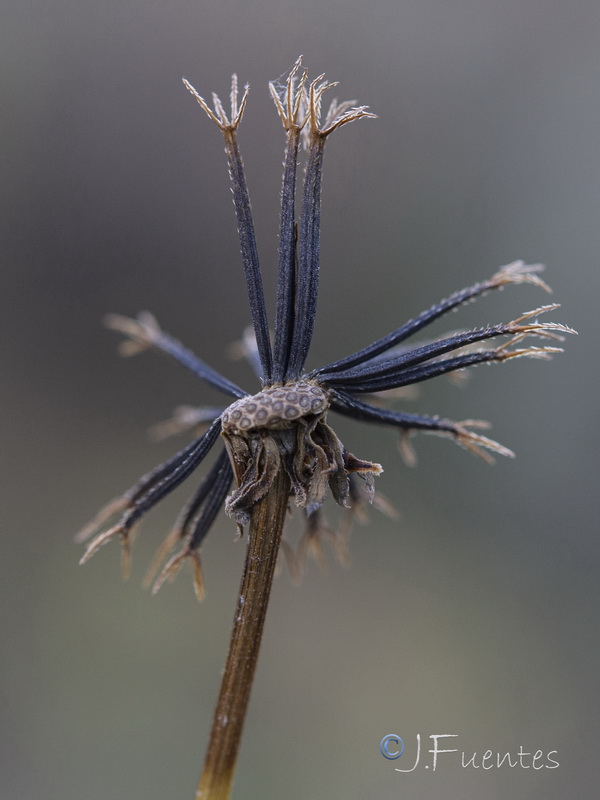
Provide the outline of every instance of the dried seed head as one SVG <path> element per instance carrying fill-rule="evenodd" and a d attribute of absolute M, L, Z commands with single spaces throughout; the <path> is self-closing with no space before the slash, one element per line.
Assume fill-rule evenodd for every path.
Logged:
<path fill-rule="evenodd" d="M 451 311 L 494 290 L 521 283 L 551 291 L 539 275 L 544 266 L 516 261 L 499 269 L 490 278 L 455 292 L 364 348 L 307 374 L 305 366 L 315 323 L 320 267 L 321 185 L 325 142 L 330 133 L 355 120 L 376 116 L 354 101 L 333 101 L 326 112 L 322 107 L 325 92 L 336 85 L 321 75 L 309 83 L 300 56 L 288 75 L 268 85 L 287 135 L 281 199 L 277 301 L 272 346 L 249 196 L 236 134 L 248 99 L 247 85 L 240 100 L 237 77 L 232 75 L 229 111 L 214 93 L 211 107 L 186 79 L 183 83 L 224 136 L 252 321 L 252 331 L 245 334 L 240 352 L 248 358 L 262 383 L 263 390 L 251 397 L 164 331 L 147 311 L 134 320 L 110 314 L 106 325 L 126 335 L 119 352 L 128 356 L 150 349 L 164 352 L 229 398 L 228 408 L 181 408 L 173 419 L 153 429 L 159 437 L 210 423 L 208 430 L 103 508 L 78 536 L 78 542 L 93 537 L 81 561 L 87 561 L 102 545 L 117 537 L 123 544 L 123 572 L 129 571 L 129 546 L 140 519 L 195 471 L 222 435 L 224 448 L 180 514 L 153 563 L 153 574 L 179 541 L 181 548 L 167 563 L 154 584 L 154 590 L 174 576 L 184 560 L 192 561 L 196 591 L 200 598 L 203 588 L 199 552 L 204 538 L 222 505 L 241 527 L 249 520 L 254 506 L 270 489 L 283 469 L 289 479 L 290 498 L 305 511 L 307 531 L 300 550 L 320 557 L 320 539 L 332 535 L 319 510 L 328 492 L 345 511 L 342 534 L 334 537 L 344 555 L 350 518 L 363 515 L 365 501 L 384 507 L 386 502 L 374 496 L 374 478 L 382 472 L 380 464 L 359 459 L 348 452 L 326 420 L 330 410 L 364 422 L 395 426 L 400 432 L 399 450 L 410 465 L 416 460 L 408 439 L 416 430 L 446 437 L 489 462 L 494 454 L 512 457 L 514 453 L 476 430 L 488 426 L 474 419 L 460 422 L 390 409 L 380 402 L 440 375 L 464 375 L 464 368 L 525 357 L 548 360 L 560 347 L 520 345 L 531 336 L 557 343 L 575 331 L 560 323 L 538 321 L 537 317 L 559 306 L 546 304 L 504 324 L 453 333 L 441 339 L 409 345 L 408 340 Z M 301 136 L 308 151 L 299 219 L 296 210 L 298 151 Z M 482 343 L 501 337 L 508 339 L 492 349 L 482 349 Z M 233 479 L 237 485 L 228 496 Z M 283 552 L 291 559 L 288 545 Z"/>
<path fill-rule="evenodd" d="M 305 92 L 304 88 L 307 77 L 306 69 L 298 76 L 302 63 L 302 56 L 299 56 L 283 85 L 278 81 L 269 81 L 269 90 L 285 129 L 289 131 L 293 128 L 300 130 L 306 122 L 306 116 L 299 113 Z"/>
<path fill-rule="evenodd" d="M 334 98 L 326 114 L 323 122 L 321 122 L 321 109 L 323 96 L 326 91 L 337 86 L 339 82 L 328 82 L 323 74 L 312 81 L 309 87 L 306 99 L 308 123 L 305 129 L 310 136 L 324 138 L 340 127 L 357 119 L 370 118 L 377 118 L 377 115 L 367 110 L 369 106 L 355 106 L 356 100 L 350 100 L 341 102 Z"/>
<path fill-rule="evenodd" d="M 545 267 L 541 264 L 528 265 L 523 260 L 518 260 L 504 266 L 494 274 L 489 282 L 491 288 L 500 288 L 507 285 L 529 284 L 540 288 L 548 293 L 552 293 L 551 289 L 545 281 L 540 277 L 538 273 L 544 271 Z"/>
<path fill-rule="evenodd" d="M 213 91 L 212 96 L 214 108 L 214 113 L 204 99 L 188 81 L 184 78 L 182 79 L 185 86 L 194 97 L 209 117 L 223 132 L 236 130 L 240 124 L 246 105 L 249 92 L 249 84 L 245 85 L 241 101 L 238 103 L 238 81 L 237 74 L 233 73 L 232 78 L 230 96 L 231 111 L 229 117 L 226 113 L 219 97 Z"/>

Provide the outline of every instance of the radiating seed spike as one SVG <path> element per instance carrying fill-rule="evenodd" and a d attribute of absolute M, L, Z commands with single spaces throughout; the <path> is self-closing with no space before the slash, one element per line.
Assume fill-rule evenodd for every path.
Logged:
<path fill-rule="evenodd" d="M 80 565 L 85 564 L 102 546 L 106 544 L 117 535 L 122 535 L 123 531 L 121 524 L 120 523 L 95 537 L 89 544 L 79 562 Z"/>
<path fill-rule="evenodd" d="M 212 110 L 210 108 L 204 99 L 187 80 L 188 79 L 183 78 L 182 80 L 185 86 L 188 90 L 195 98 L 200 105 L 208 116 L 221 128 L 222 127 L 222 123 Z"/>
<path fill-rule="evenodd" d="M 230 96 L 231 114 L 231 119 L 233 122 L 236 118 L 238 113 L 238 77 L 236 73 L 233 73 L 232 76 Z"/>
<path fill-rule="evenodd" d="M 199 602 L 202 602 L 205 595 L 205 587 L 200 557 L 199 552 L 195 551 L 190 554 L 192 562 L 193 570 L 193 584 L 196 597 Z"/>
<path fill-rule="evenodd" d="M 114 498 L 101 509 L 74 537 L 74 541 L 78 543 L 82 543 L 88 539 L 98 531 L 104 524 L 109 519 L 115 515 L 124 511 L 127 507 L 129 500 L 128 495 L 123 495 Z"/>

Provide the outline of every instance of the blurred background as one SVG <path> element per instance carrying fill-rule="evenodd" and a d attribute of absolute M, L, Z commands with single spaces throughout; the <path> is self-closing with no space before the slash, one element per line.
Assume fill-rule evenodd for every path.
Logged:
<path fill-rule="evenodd" d="M 319 315 L 309 365 L 314 367 L 357 349 L 458 288 L 469 285 L 517 258 L 548 264 L 547 278 L 563 308 L 551 315 L 581 332 L 551 364 L 523 360 L 474 372 L 462 389 L 440 378 L 397 407 L 411 411 L 494 421 L 493 436 L 519 454 L 490 468 L 445 440 L 419 437 L 417 469 L 403 466 L 393 431 L 335 420 L 335 428 L 349 449 L 386 467 L 376 487 L 398 507 L 399 520 L 370 511 L 370 524 L 353 530 L 351 569 L 309 567 L 302 587 L 292 586 L 285 571 L 276 582 L 237 776 L 236 798 L 464 799 L 596 797 L 598 724 L 597 353 L 593 338 L 599 286 L 598 255 L 600 8 L 594 0 L 376 0 L 366 3 L 333 0 L 107 1 L 21 0 L 2 11 L 2 514 L 2 796 L 70 800 L 191 798 L 201 765 L 229 635 L 244 547 L 223 515 L 202 551 L 208 595 L 198 606 L 187 573 L 154 597 L 139 587 L 150 557 L 192 487 L 188 484 L 148 516 L 134 551 L 132 579 L 121 581 L 118 545 L 110 544 L 82 569 L 72 535 L 103 503 L 184 444 L 184 438 L 154 444 L 147 430 L 179 404 L 215 403 L 218 396 L 169 360 L 151 352 L 129 361 L 116 357 L 117 336 L 101 326 L 104 313 L 151 310 L 166 329 L 247 389 L 257 386 L 248 369 L 226 354 L 249 320 L 221 138 L 180 83 L 184 75 L 204 94 L 227 94 L 232 70 L 253 86 L 241 136 L 269 302 L 274 298 L 277 218 L 283 135 L 266 87 L 303 53 L 310 72 L 340 81 L 339 96 L 368 103 L 380 119 L 349 126 L 330 140 L 325 161 Z M 450 746 L 468 753 L 557 751 L 558 769 L 463 769 L 453 756 L 442 756 L 435 774 L 422 763 L 409 775 L 394 770 L 412 766 L 417 733 L 427 750 L 435 733 L 459 734 Z M 533 287 L 511 287 L 463 309 L 435 331 L 506 321 L 549 300 Z M 379 753 L 380 739 L 393 732 L 406 740 L 405 762 L 386 761 Z"/>

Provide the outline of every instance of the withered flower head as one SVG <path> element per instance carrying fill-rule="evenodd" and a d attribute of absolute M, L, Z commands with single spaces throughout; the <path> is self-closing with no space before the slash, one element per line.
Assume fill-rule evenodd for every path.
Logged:
<path fill-rule="evenodd" d="M 165 579 L 173 577 L 184 559 L 193 560 L 196 592 L 203 594 L 199 553 L 203 540 L 222 505 L 243 530 L 253 505 L 267 493 L 280 469 L 289 476 L 291 499 L 307 516 L 306 534 L 299 550 L 318 552 L 317 534 L 328 529 L 319 512 L 329 489 L 338 504 L 350 509 L 360 508 L 361 498 L 355 476 L 363 479 L 367 499 L 374 500 L 374 478 L 383 471 L 379 464 L 357 458 L 347 451 L 327 421 L 330 410 L 366 422 L 395 426 L 401 434 L 401 452 L 413 458 L 406 438 L 416 430 L 448 437 L 489 462 L 492 452 L 511 457 L 513 452 L 476 431 L 486 424 L 473 420 L 459 422 L 397 411 L 379 404 L 376 395 L 482 363 L 498 363 L 521 357 L 548 359 L 561 348 L 523 344 L 530 336 L 555 341 L 574 331 L 562 324 L 537 320 L 558 305 L 544 305 L 505 323 L 460 332 L 411 347 L 405 342 L 450 311 L 491 291 L 510 285 L 528 284 L 550 291 L 539 275 L 543 267 L 518 261 L 500 269 L 490 278 L 451 295 L 367 347 L 323 367 L 304 372 L 315 320 L 319 278 L 321 181 L 325 144 L 331 133 L 352 121 L 375 117 L 365 106 L 334 100 L 322 120 L 322 99 L 333 85 L 321 75 L 310 83 L 299 58 L 285 81 L 269 87 L 286 135 L 280 218 L 277 293 L 273 345 L 270 336 L 249 197 L 236 134 L 249 99 L 247 85 L 240 100 L 236 75 L 232 79 L 229 115 L 218 96 L 213 94 L 213 109 L 185 79 L 184 84 L 224 136 L 243 262 L 255 337 L 247 337 L 246 350 L 262 382 L 260 391 L 252 396 L 228 380 L 162 330 L 151 315 L 143 312 L 136 320 L 110 315 L 108 325 L 129 337 L 120 347 L 126 356 L 152 347 L 166 352 L 235 402 L 225 408 L 183 409 L 170 427 L 177 430 L 193 425 L 209 425 L 205 432 L 110 503 L 77 535 L 80 542 L 95 534 L 82 559 L 83 563 L 111 538 L 121 537 L 125 572 L 128 568 L 129 544 L 133 528 L 154 505 L 194 473 L 220 438 L 220 453 L 181 513 L 156 557 L 161 564 L 179 541 L 182 548 L 167 562 L 153 586 L 156 591 Z M 299 225 L 295 221 L 296 172 L 301 143 L 307 152 Z M 106 524 L 119 513 L 117 524 L 103 530 Z M 482 343 L 499 339 L 503 342 L 489 347 Z"/>

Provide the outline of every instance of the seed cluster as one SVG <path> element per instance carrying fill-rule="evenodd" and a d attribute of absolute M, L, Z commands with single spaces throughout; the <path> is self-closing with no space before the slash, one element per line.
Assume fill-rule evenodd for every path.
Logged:
<path fill-rule="evenodd" d="M 106 505 L 78 535 L 81 542 L 96 533 L 81 561 L 86 561 L 100 546 L 116 536 L 122 540 L 126 565 L 131 531 L 141 518 L 192 474 L 219 441 L 221 451 L 181 513 L 160 552 L 161 559 L 178 540 L 183 548 L 168 561 L 155 584 L 155 589 L 174 574 L 184 559 L 193 559 L 197 593 L 201 595 L 200 548 L 222 505 L 242 529 L 250 523 L 255 505 L 269 493 L 282 469 L 289 479 L 289 497 L 305 512 L 307 540 L 314 546 L 316 529 L 328 530 L 317 515 L 329 491 L 340 506 L 356 510 L 360 502 L 357 478 L 364 479 L 367 500 L 373 501 L 374 477 L 382 472 L 381 465 L 352 456 L 326 421 L 329 410 L 366 423 L 393 426 L 399 431 L 401 451 L 409 462 L 415 460 L 407 438 L 418 430 L 450 438 L 488 462 L 490 452 L 510 457 L 514 453 L 475 430 L 485 425 L 476 419 L 462 422 L 398 410 L 372 400 L 384 393 L 486 363 L 498 363 L 517 358 L 549 358 L 560 350 L 555 343 L 574 330 L 559 323 L 538 321 L 538 317 L 559 307 L 555 304 L 540 306 L 507 323 L 457 331 L 442 338 L 424 338 L 424 343 L 411 345 L 409 340 L 458 307 L 505 286 L 527 284 L 550 292 L 539 274 L 544 267 L 517 261 L 501 268 L 488 278 L 451 294 L 361 349 L 308 373 L 304 371 L 315 323 L 320 267 L 321 184 L 325 140 L 331 133 L 353 121 L 375 116 L 352 101 L 335 101 L 321 118 L 323 94 L 335 85 L 321 75 L 310 83 L 299 58 L 285 82 L 272 82 L 269 88 L 285 130 L 286 142 L 281 199 L 275 315 L 273 327 L 269 325 L 250 203 L 237 135 L 248 97 L 248 87 L 239 99 L 237 76 L 232 77 L 230 114 L 214 94 L 214 111 L 186 80 L 185 85 L 224 136 L 255 341 L 248 335 L 245 353 L 262 383 L 262 390 L 252 396 L 216 371 L 166 332 L 147 311 L 134 320 L 111 314 L 107 325 L 127 335 L 120 351 L 129 356 L 151 347 L 167 353 L 208 384 L 228 397 L 229 408 L 198 408 L 188 421 L 193 425 L 210 422 L 209 429 Z M 301 211 L 296 213 L 298 155 L 303 142 L 307 149 Z M 529 335 L 549 341 L 552 346 L 520 346 Z M 175 428 L 179 430 L 186 421 L 177 415 Z M 104 528 L 116 513 L 121 515 L 114 525 Z M 504 337 L 503 344 L 488 346 L 494 340 Z"/>
<path fill-rule="evenodd" d="M 274 430 L 288 428 L 295 420 L 310 415 L 322 414 L 328 408 L 329 402 L 326 393 L 317 385 L 304 381 L 297 381 L 286 385 L 267 388 L 253 396 L 245 397 L 235 402 L 226 409 L 221 418 L 223 433 L 239 433 L 261 428 Z"/>

